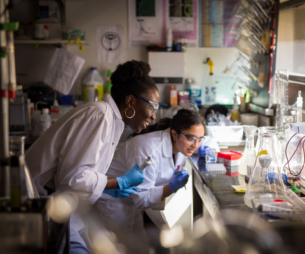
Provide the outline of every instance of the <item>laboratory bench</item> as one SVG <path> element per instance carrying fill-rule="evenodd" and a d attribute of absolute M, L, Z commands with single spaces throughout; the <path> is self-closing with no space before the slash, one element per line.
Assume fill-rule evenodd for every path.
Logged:
<path fill-rule="evenodd" d="M 231 185 L 240 185 L 244 181 L 244 177 L 240 176 L 235 176 L 231 177 L 226 175 L 207 175 L 202 167 L 197 164 L 200 159 L 198 155 L 194 155 L 188 159 L 189 166 L 192 168 L 193 192 L 193 218 L 195 219 L 198 215 L 211 216 L 213 219 L 216 218 L 220 210 L 228 208 L 231 208 L 243 210 L 252 212 L 252 210 L 245 205 L 244 200 L 244 194 L 239 194 L 235 192 Z"/>

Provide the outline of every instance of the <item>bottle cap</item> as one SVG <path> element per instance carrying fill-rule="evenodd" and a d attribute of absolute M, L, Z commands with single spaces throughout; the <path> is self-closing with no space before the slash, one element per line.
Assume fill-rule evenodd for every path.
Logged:
<path fill-rule="evenodd" d="M 91 67 L 91 70 L 97 70 L 97 68 L 95 67 Z"/>
<path fill-rule="evenodd" d="M 43 114 L 48 114 L 49 113 L 49 109 L 47 108 L 43 108 L 42 111 Z"/>

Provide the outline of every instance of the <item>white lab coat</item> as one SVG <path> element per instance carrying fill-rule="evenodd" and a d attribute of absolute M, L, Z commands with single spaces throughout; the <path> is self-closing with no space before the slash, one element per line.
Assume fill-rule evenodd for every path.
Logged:
<path fill-rule="evenodd" d="M 171 181 L 175 170 L 178 165 L 184 165 L 187 157 L 180 153 L 176 154 L 176 162 L 173 161 L 172 144 L 171 140 L 170 129 L 154 132 L 137 136 L 119 145 L 119 149 L 116 151 L 112 162 L 106 176 L 113 177 L 124 175 L 134 164 L 142 161 L 145 157 L 150 156 L 153 162 L 152 165 L 146 168 L 145 178 L 143 183 L 138 186 L 142 192 L 137 192 L 125 199 L 115 198 L 109 195 L 105 194 L 97 201 L 96 205 L 99 216 L 104 226 L 109 229 L 113 229 L 117 227 L 121 230 L 123 230 L 128 234 L 135 234 L 140 237 L 145 234 L 142 215 L 142 211 L 149 208 L 156 210 L 160 210 L 164 209 L 163 191 L 163 187 Z"/>
<path fill-rule="evenodd" d="M 34 182 L 38 190 L 41 195 L 48 195 L 44 187 L 46 185 L 54 190 L 58 193 L 65 191 L 74 191 L 80 196 L 80 201 L 78 209 L 72 214 L 70 222 L 71 234 L 71 241 L 75 241 L 84 243 L 79 234 L 86 227 L 82 217 L 89 211 L 91 207 L 101 196 L 107 182 L 107 177 L 105 176 L 113 156 L 114 152 L 124 128 L 124 123 L 117 105 L 109 94 L 105 94 L 102 101 L 83 104 L 75 108 L 64 115 L 41 136 L 30 148 L 26 153 L 26 161 L 31 173 Z"/>

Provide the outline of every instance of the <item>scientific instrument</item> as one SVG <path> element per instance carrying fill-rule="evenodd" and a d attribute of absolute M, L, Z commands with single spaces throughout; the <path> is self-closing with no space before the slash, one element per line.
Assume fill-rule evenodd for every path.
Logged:
<path fill-rule="evenodd" d="M 241 175 L 246 175 L 250 176 L 256 159 L 256 154 L 254 144 L 254 137 L 257 130 L 257 127 L 252 125 L 246 125 L 244 127 L 243 126 L 246 137 L 246 143 L 242 158 L 239 166 L 239 170 L 238 170 Z"/>
<path fill-rule="evenodd" d="M 298 124 L 300 122 L 302 122 L 302 113 L 303 103 L 303 99 L 301 95 L 301 91 L 298 91 L 297 104 L 297 120 Z"/>
<path fill-rule="evenodd" d="M 286 71 L 277 71 L 276 74 L 276 91 L 277 99 L 276 118 L 276 127 L 282 127 L 283 125 L 283 116 L 288 115 L 288 94 L 289 78 L 289 74 L 288 70 L 284 70 Z"/>
<path fill-rule="evenodd" d="M 251 199 L 256 204 L 262 194 L 271 193 L 274 199 L 284 199 L 284 186 L 280 172 L 280 169 L 275 152 L 274 145 L 274 134 L 270 132 L 266 132 L 260 136 L 260 147 L 257 158 L 255 162 L 253 171 L 251 175 L 250 179 L 244 199 L 245 203 L 248 207 L 252 208 L 252 204 Z"/>
<path fill-rule="evenodd" d="M 147 157 L 145 158 L 144 158 L 142 162 L 139 166 L 139 170 L 140 172 L 142 171 L 148 166 L 152 165 L 152 162 L 151 157 Z"/>
<path fill-rule="evenodd" d="M 274 127 L 267 126 L 263 126 L 258 128 L 258 138 L 256 144 L 255 151 L 257 155 L 260 149 L 260 144 L 261 136 L 266 133 L 272 133 L 276 134 L 276 128 Z M 273 142 L 275 142 L 275 147 L 277 147 L 277 140 L 275 137 Z"/>

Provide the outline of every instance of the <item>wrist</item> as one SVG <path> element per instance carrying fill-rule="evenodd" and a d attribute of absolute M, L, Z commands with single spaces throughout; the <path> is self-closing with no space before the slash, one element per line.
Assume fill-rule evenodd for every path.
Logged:
<path fill-rule="evenodd" d="M 165 198 L 171 195 L 173 192 L 169 186 L 169 184 L 168 184 L 164 186 L 163 189 L 163 198 Z"/>
<path fill-rule="evenodd" d="M 177 190 L 174 186 L 172 182 L 168 182 L 170 183 L 168 185 L 172 193 L 175 193 Z"/>
<path fill-rule="evenodd" d="M 114 177 L 108 177 L 107 179 L 107 183 L 105 189 L 115 189 L 119 188 L 118 182 L 116 178 Z"/>

